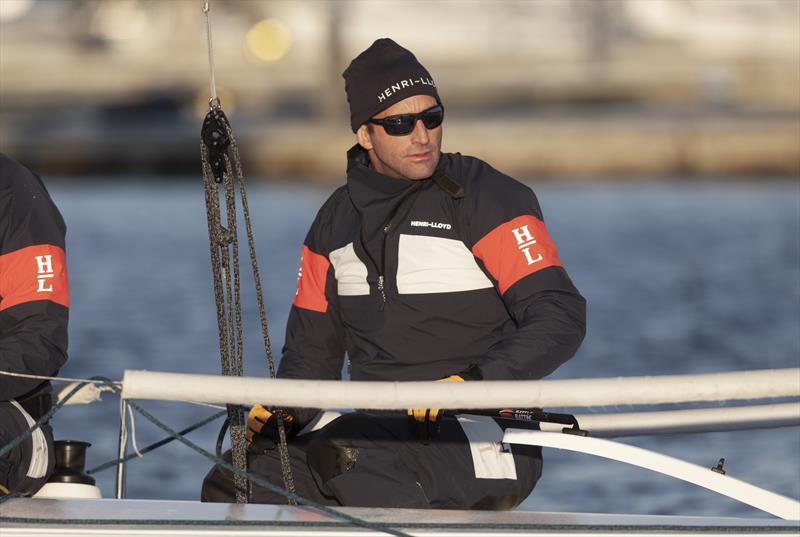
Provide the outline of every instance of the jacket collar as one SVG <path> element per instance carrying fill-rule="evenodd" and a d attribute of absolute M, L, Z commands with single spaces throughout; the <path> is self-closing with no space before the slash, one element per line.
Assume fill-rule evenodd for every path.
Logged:
<path fill-rule="evenodd" d="M 440 188 L 454 198 L 460 198 L 464 196 L 463 186 L 448 173 L 450 155 L 442 153 L 439 164 L 430 179 L 414 180 L 400 179 L 387 176 L 376 171 L 371 167 L 368 152 L 359 145 L 356 144 L 347 151 L 347 182 L 351 197 L 357 206 L 361 206 L 385 199 L 394 197 L 411 189 L 416 185 L 432 180 Z"/>
<path fill-rule="evenodd" d="M 357 144 L 348 151 L 348 163 L 347 186 L 351 199 L 359 211 L 383 210 L 379 208 L 386 205 L 393 206 L 399 199 L 404 198 L 403 194 L 411 191 L 418 181 L 393 178 L 380 173 L 371 168 L 368 153 Z"/>

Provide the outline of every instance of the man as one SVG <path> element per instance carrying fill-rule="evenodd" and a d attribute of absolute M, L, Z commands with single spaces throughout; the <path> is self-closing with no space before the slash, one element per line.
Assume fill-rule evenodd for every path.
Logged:
<path fill-rule="evenodd" d="M 335 191 L 319 212 L 302 247 L 301 270 L 278 374 L 279 378 L 340 379 L 346 351 L 352 380 L 397 381 L 441 380 L 452 381 L 540 379 L 574 355 L 585 333 L 585 303 L 560 264 L 533 191 L 475 158 L 440 152 L 444 111 L 433 78 L 412 54 L 389 39 L 380 39 L 355 59 L 343 74 L 357 143 L 348 153 L 347 184 Z M 435 409 L 409 409 L 408 414 L 359 412 L 344 415 L 315 432 L 294 436 L 288 445 L 298 494 L 329 505 L 431 508 L 513 509 L 529 494 L 541 472 L 540 448 L 502 445 L 501 438 L 508 421 L 479 416 L 444 414 Z M 249 414 L 250 470 L 281 484 L 280 464 L 274 444 L 276 417 L 272 412 L 257 404 Z M 205 478 L 203 500 L 231 501 L 230 475 L 217 467 Z M 289 409 L 285 424 L 291 437 L 314 415 L 307 410 Z M 285 504 L 285 498 L 255 486 L 253 501 Z"/>
<path fill-rule="evenodd" d="M 17 162 L 0 153 L 0 371 L 41 376 L 54 376 L 67 359 L 68 291 L 65 253 L 65 224 L 40 178 Z M 18 446 L 0 458 L 0 494 L 32 495 L 42 486 L 52 472 L 54 465 L 52 429 L 45 424 Z M 0 375 L 0 448 L 28 429 L 52 407 L 49 381 Z"/>

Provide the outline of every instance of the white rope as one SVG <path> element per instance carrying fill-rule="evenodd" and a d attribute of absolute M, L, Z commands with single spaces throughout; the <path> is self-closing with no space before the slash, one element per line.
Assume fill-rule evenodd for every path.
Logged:
<path fill-rule="evenodd" d="M 119 402 L 120 424 L 120 446 L 126 446 L 127 446 L 128 431 L 127 430 L 127 418 L 126 409 L 128 406 L 126 400 L 121 397 Z M 121 460 L 126 454 L 121 447 L 119 457 Z"/>
<path fill-rule="evenodd" d="M 106 385 L 102 386 L 98 386 L 94 384 L 87 384 L 82 387 L 71 397 L 63 404 L 66 406 L 84 404 L 89 404 L 100 401 L 102 393 L 107 392 L 114 392 L 113 388 Z M 76 388 L 82 383 L 74 382 L 67 385 L 58 392 L 57 401 L 60 402 Z"/>
<path fill-rule="evenodd" d="M 67 382 L 86 383 L 107 385 L 107 382 L 102 380 L 97 380 L 66 377 L 57 377 L 40 375 L 26 374 L 2 370 L 0 370 L 0 375 L 13 377 L 34 379 L 43 380 L 47 380 L 55 382 Z M 112 383 L 119 387 L 122 387 L 122 381 L 113 381 Z"/>
<path fill-rule="evenodd" d="M 127 409 L 131 424 L 131 434 L 132 446 L 134 451 L 139 458 L 143 457 L 142 453 L 139 451 L 137 443 L 136 438 L 135 417 L 132 409 L 130 405 L 129 406 L 126 401 L 125 405 Z"/>
<path fill-rule="evenodd" d="M 215 409 L 220 410 L 225 410 L 228 408 L 224 405 L 221 405 L 201 402 L 195 401 L 186 401 L 186 403 L 194 405 L 206 407 Z"/>
<path fill-rule="evenodd" d="M 210 107 L 219 106 L 219 101 L 217 94 L 215 80 L 215 71 L 213 55 L 212 36 L 210 22 L 210 0 L 205 0 L 203 8 L 203 12 L 206 18 L 207 39 L 208 47 L 209 68 L 210 82 Z"/>
<path fill-rule="evenodd" d="M 267 404 L 281 407 L 390 409 L 425 408 L 462 409 L 557 407 L 588 407 L 622 405 L 638 405 L 793 397 L 800 397 L 800 368 L 788 369 L 652 377 L 527 381 L 490 381 L 455 383 L 431 382 L 392 382 L 330 381 L 198 375 L 125 370 L 122 398 L 241 404 Z"/>

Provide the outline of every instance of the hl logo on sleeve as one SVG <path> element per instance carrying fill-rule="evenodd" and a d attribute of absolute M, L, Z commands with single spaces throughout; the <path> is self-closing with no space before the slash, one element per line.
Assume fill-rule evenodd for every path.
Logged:
<path fill-rule="evenodd" d="M 499 225 L 478 241 L 472 248 L 473 255 L 482 261 L 486 269 L 497 282 L 498 291 L 502 294 L 518 281 L 540 270 L 553 266 L 561 266 L 556 248 L 549 236 L 544 223 L 533 215 L 522 215 Z"/>
<path fill-rule="evenodd" d="M 40 244 L 19 249 L 0 256 L 0 312 L 19 304 L 35 301 L 46 300 L 68 307 L 68 283 L 64 250 L 59 247 L 48 244 Z"/>
<path fill-rule="evenodd" d="M 532 256 L 529 248 L 537 243 L 533 236 L 528 229 L 528 224 L 511 230 L 516 239 L 517 247 L 524 253 L 528 266 L 541 261 L 544 259 L 542 253 L 539 253 L 535 259 Z"/>
<path fill-rule="evenodd" d="M 37 293 L 46 292 L 53 293 L 53 288 L 52 283 L 45 287 L 45 282 L 55 277 L 55 274 L 53 270 L 52 255 L 48 253 L 48 255 L 35 256 L 37 266 L 38 286 Z"/>

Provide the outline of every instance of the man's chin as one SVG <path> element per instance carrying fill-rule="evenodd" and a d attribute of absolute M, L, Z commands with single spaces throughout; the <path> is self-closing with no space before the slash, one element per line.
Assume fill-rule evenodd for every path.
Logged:
<path fill-rule="evenodd" d="M 438 163 L 438 159 L 439 155 L 437 155 L 435 159 L 431 159 L 430 161 L 422 163 L 413 164 L 407 167 L 405 175 L 408 179 L 415 180 L 419 180 L 426 179 L 432 176 Z"/>

